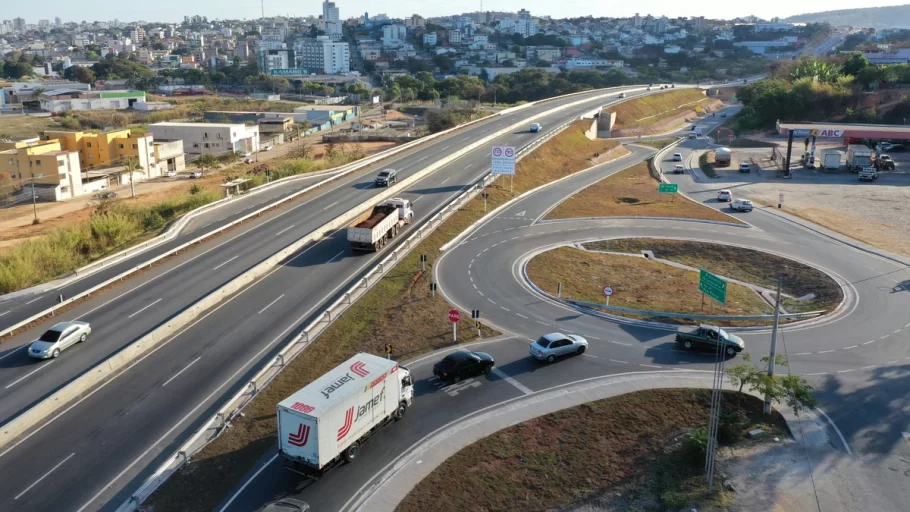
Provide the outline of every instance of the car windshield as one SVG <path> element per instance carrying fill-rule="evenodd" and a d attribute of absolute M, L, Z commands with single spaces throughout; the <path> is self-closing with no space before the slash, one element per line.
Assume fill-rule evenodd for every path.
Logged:
<path fill-rule="evenodd" d="M 62 335 L 62 331 L 52 329 L 45 332 L 39 339 L 39 341 L 51 342 L 55 342 L 59 340 L 60 336 Z"/>
<path fill-rule="evenodd" d="M 719 333 L 721 338 L 725 339 L 729 339 L 729 337 L 727 333 L 722 329 L 718 329 Z"/>
<path fill-rule="evenodd" d="M 386 171 L 383 171 L 379 173 L 379 177 L 385 177 L 389 176 L 390 173 Z"/>
<path fill-rule="evenodd" d="M 535 343 L 543 348 L 547 348 L 550 342 L 544 337 L 540 337 Z"/>

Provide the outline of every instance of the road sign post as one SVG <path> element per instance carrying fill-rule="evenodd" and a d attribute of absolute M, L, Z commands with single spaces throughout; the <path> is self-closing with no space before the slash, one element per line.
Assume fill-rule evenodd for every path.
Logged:
<path fill-rule="evenodd" d="M 614 289 L 610 286 L 606 286 L 603 288 L 603 292 L 605 296 L 605 305 L 609 305 L 609 301 L 610 297 L 614 294 Z"/>
<path fill-rule="evenodd" d="M 726 281 L 705 270 L 700 270 L 699 289 L 705 294 L 721 304 L 725 304 L 726 300 Z"/>
<path fill-rule="evenodd" d="M 478 338 L 482 338 L 482 334 L 481 329 L 482 329 L 482 325 L 480 321 L 480 310 L 472 310 L 471 318 L 475 321 L 475 325 L 478 334 Z"/>
<path fill-rule="evenodd" d="M 453 341 L 457 341 L 457 325 L 461 318 L 461 315 L 459 311 L 455 309 L 453 309 L 448 312 L 448 317 L 449 321 L 453 323 Z"/>
<path fill-rule="evenodd" d="M 671 201 L 675 201 L 675 196 L 678 192 L 678 184 L 668 183 L 661 183 L 658 187 L 658 192 L 661 194 L 671 194 Z"/>
<path fill-rule="evenodd" d="M 422 268 L 422 271 L 425 271 L 426 269 L 427 256 L 425 254 L 421 254 L 420 257 L 421 264 Z"/>
<path fill-rule="evenodd" d="M 492 160 L 491 171 L 493 175 L 515 175 L 516 152 L 514 147 L 508 146 L 493 146 L 491 153 Z"/>
<path fill-rule="evenodd" d="M 778 207 L 779 209 L 782 208 L 782 205 L 784 201 L 784 194 L 782 191 L 779 195 Z"/>
<path fill-rule="evenodd" d="M 390 356 L 392 352 L 392 348 L 391 344 L 386 344 L 385 349 L 385 350 L 387 354 L 387 359 L 390 359 Z"/>
<path fill-rule="evenodd" d="M 432 297 L 435 298 L 435 292 L 437 288 L 437 284 L 435 283 L 430 283 L 430 286 Z"/>

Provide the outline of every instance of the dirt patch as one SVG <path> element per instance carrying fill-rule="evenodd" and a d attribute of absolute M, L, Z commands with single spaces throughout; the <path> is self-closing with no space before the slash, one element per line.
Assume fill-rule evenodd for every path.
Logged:
<path fill-rule="evenodd" d="M 438 294 L 433 299 L 429 289 L 431 272 L 421 272 L 420 254 L 427 255 L 429 270 L 441 254 L 439 248 L 485 215 L 484 200 L 478 196 L 449 218 L 323 333 L 244 409 L 244 417 L 235 419 L 230 429 L 192 458 L 192 462 L 169 479 L 144 505 L 158 512 L 213 509 L 276 440 L 275 404 L 358 352 L 382 353 L 387 342 L 395 347 L 394 358 L 403 360 L 424 352 L 451 345 L 451 326 L 445 313 L 452 307 Z M 487 208 L 491 210 L 528 190 L 590 167 L 594 153 L 616 152 L 618 156 L 627 151 L 614 141 L 590 140 L 584 136 L 584 122 L 568 128 L 519 162 L 511 194 L 507 182 L 496 183 L 488 188 Z M 459 342 L 469 342 L 477 339 L 473 323 L 464 314 L 459 329 Z M 495 331 L 484 328 L 484 337 L 495 335 Z"/>
<path fill-rule="evenodd" d="M 584 504 L 605 503 L 609 510 L 674 510 L 696 508 L 701 511 L 718 510 L 732 503 L 732 496 L 724 490 L 710 497 L 704 485 L 703 459 L 684 456 L 679 444 L 686 432 L 705 424 L 708 418 L 710 390 L 667 390 L 661 389 L 633 393 L 586 404 L 547 415 L 497 432 L 463 449 L 437 468 L 411 491 L 395 510 L 402 512 L 435 512 L 557 510 Z M 785 432 L 786 428 L 778 412 L 767 418 L 761 415 L 762 401 L 748 395 L 724 392 L 723 403 L 724 410 L 737 413 L 745 420 L 742 425 L 769 422 L 768 428 Z M 732 437 L 741 439 L 743 430 L 739 428 Z M 716 485 L 723 486 L 723 477 L 718 477 Z M 621 502 L 628 505 L 620 508 L 611 506 Z"/>
<path fill-rule="evenodd" d="M 658 311 L 686 313 L 708 313 L 712 306 L 707 305 L 702 309 L 701 295 L 698 291 L 698 273 L 651 261 L 645 258 L 592 252 L 568 247 L 560 247 L 535 256 L 527 265 L 528 276 L 539 288 L 555 296 L 558 283 L 562 283 L 562 297 L 585 302 L 604 303 L 603 286 L 612 286 L 616 293 L 610 298 L 610 305 L 615 306 Z M 722 307 L 715 308 L 715 313 L 723 315 L 756 315 L 773 313 L 773 308 L 751 289 L 735 283 L 727 283 L 727 303 Z"/>
<path fill-rule="evenodd" d="M 7 137 L 37 137 L 51 125 L 56 124 L 55 119 L 49 116 L 27 116 L 5 115 L 0 118 L 0 139 Z"/>
<path fill-rule="evenodd" d="M 676 262 L 729 278 L 761 286 L 770 290 L 776 290 L 777 276 L 783 270 L 782 294 L 798 298 L 813 294 L 815 299 L 801 301 L 784 298 L 784 306 L 788 311 L 795 312 L 820 310 L 833 311 L 844 298 L 842 287 L 824 272 L 802 263 L 769 253 L 711 243 L 663 239 L 633 238 L 609 240 L 587 243 L 585 247 L 592 250 L 638 254 L 646 250 L 653 251 L 655 257 Z"/>
<path fill-rule="evenodd" d="M 639 133 L 658 133 L 664 128 L 668 121 L 673 121 L 675 125 L 683 121 L 689 116 L 697 116 L 696 108 L 700 106 L 705 107 L 709 104 L 720 104 L 719 101 L 706 97 L 701 90 L 687 89 L 681 89 L 635 98 L 617 104 L 609 110 L 616 113 L 616 122 L 613 128 L 613 136 L 633 135 Z M 630 130 L 637 130 L 633 134 Z"/>
<path fill-rule="evenodd" d="M 681 197 L 658 193 L 658 182 L 651 177 L 648 162 L 643 162 L 608 177 L 565 200 L 547 214 L 546 219 L 631 216 L 685 218 L 735 223 L 741 222 L 718 211 Z"/>

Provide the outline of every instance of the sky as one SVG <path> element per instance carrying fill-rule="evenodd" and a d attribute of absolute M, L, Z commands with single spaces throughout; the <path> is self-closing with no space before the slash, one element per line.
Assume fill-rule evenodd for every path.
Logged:
<path fill-rule="evenodd" d="M 831 0 L 815 4 L 794 2 L 790 0 L 765 0 L 761 2 L 728 1 L 724 2 L 688 2 L 676 0 L 642 0 L 621 3 L 598 0 L 484 0 L 483 10 L 516 11 L 522 8 L 528 9 L 533 15 L 559 18 L 583 16 L 628 17 L 636 14 L 674 17 L 681 16 L 702 16 L 727 19 L 749 15 L 755 15 L 767 19 L 817 11 L 905 4 L 907 0 L 874 0 L 866 4 L 852 0 Z M 52 20 L 58 15 L 65 22 L 95 21 L 92 16 L 104 16 L 96 21 L 132 21 L 136 20 L 170 22 L 182 21 L 184 15 L 199 15 L 214 19 L 252 19 L 260 16 L 261 5 L 259 0 L 156 0 L 152 2 L 103 2 L 74 2 L 70 0 L 46 0 L 40 3 L 40 11 L 29 2 L 11 2 L 3 7 L 2 19 L 25 18 L 27 23 L 37 23 L 40 18 Z M 343 19 L 368 12 L 372 14 L 384 13 L 392 17 L 404 17 L 416 13 L 425 17 L 447 15 L 480 10 L 481 2 L 456 4 L 448 1 L 432 0 L 417 2 L 410 0 L 335 0 Z M 264 0 L 265 16 L 278 15 L 301 16 L 321 14 L 321 0 L 291 1 L 284 0 Z"/>

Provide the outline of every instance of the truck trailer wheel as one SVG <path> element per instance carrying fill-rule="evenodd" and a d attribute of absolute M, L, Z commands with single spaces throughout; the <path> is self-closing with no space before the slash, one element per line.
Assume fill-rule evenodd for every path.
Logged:
<path fill-rule="evenodd" d="M 394 419 L 397 421 L 401 420 L 405 416 L 407 409 L 407 404 L 403 402 L 401 402 L 398 407 L 394 414 Z"/>
<path fill-rule="evenodd" d="M 345 450 L 344 454 L 344 458 L 346 462 L 351 463 L 356 459 L 359 454 L 359 442 L 354 442 Z"/>

